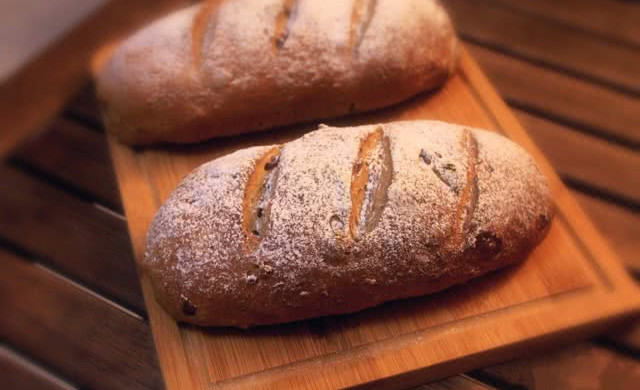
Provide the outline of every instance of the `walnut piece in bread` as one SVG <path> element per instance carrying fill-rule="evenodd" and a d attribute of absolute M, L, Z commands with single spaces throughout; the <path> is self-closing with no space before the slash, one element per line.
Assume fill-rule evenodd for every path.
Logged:
<path fill-rule="evenodd" d="M 357 311 L 386 301 L 431 293 L 526 258 L 527 253 L 544 238 L 554 214 L 549 188 L 530 156 L 516 144 L 497 134 L 436 121 L 409 121 L 344 128 L 324 127 L 288 143 L 242 149 L 200 166 L 184 179 L 158 211 L 148 231 L 147 246 L 142 269 L 150 276 L 157 300 L 179 321 L 205 325 L 247 327 Z"/>
<path fill-rule="evenodd" d="M 438 87 L 452 73 L 456 63 L 456 39 L 454 30 L 444 9 L 434 0 L 225 0 L 213 0 L 178 11 L 144 28 L 123 42 L 97 72 L 96 80 L 98 97 L 107 129 L 123 142 L 130 144 L 146 144 L 162 142 L 183 143 L 195 142 L 214 137 L 257 131 L 294 123 L 366 111 L 398 103 L 423 91 Z"/>

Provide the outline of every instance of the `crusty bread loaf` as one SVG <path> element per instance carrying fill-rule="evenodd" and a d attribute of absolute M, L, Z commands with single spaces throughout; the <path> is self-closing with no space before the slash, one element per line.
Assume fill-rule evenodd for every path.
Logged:
<path fill-rule="evenodd" d="M 547 183 L 530 157 L 519 146 L 494 133 L 433 121 L 409 121 L 347 128 L 322 128 L 286 144 L 246 148 L 204 164 L 183 180 L 156 215 L 148 231 L 143 271 L 149 274 L 157 299 L 175 319 L 196 324 L 246 327 L 356 311 L 390 300 L 434 292 L 525 258 L 527 253 L 544 237 L 554 213 Z"/>
<path fill-rule="evenodd" d="M 118 47 L 98 72 L 97 89 L 107 129 L 125 143 L 142 144 L 161 142 L 189 143 L 215 137 L 255 131 L 318 118 L 334 117 L 378 108 L 400 102 L 422 91 L 433 88 L 444 82 L 455 66 L 456 37 L 448 16 L 435 0 L 226 0 L 217 0 L 194 6 L 170 15 L 141 30 Z"/>

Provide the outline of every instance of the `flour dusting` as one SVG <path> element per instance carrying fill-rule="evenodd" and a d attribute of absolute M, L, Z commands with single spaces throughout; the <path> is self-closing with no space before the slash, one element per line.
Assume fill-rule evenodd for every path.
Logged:
<path fill-rule="evenodd" d="M 269 226 L 257 249 L 247 250 L 242 225 L 244 186 L 258 159 L 275 146 L 262 146 L 241 150 L 203 165 L 186 177 L 158 212 L 148 233 L 148 243 L 144 266 L 153 271 L 155 277 L 180 286 L 180 294 L 219 297 L 256 288 L 256 296 L 277 291 L 282 292 L 283 304 L 296 306 L 298 297 L 319 296 L 334 300 L 335 281 L 354 284 L 373 291 L 381 286 L 414 288 L 411 283 L 457 272 L 475 274 L 485 272 L 490 263 L 477 263 L 483 249 L 476 238 L 500 240 L 500 249 L 507 256 L 521 249 L 540 218 L 551 219 L 550 193 L 544 178 L 528 155 L 519 147 L 504 137 L 484 131 L 433 121 L 408 121 L 377 125 L 342 128 L 325 127 L 282 145 L 278 166 L 279 176 L 272 196 Z M 352 208 L 350 190 L 354 164 L 362 140 L 381 126 L 389 142 L 393 171 L 387 191 L 388 199 L 374 228 L 354 240 L 349 236 L 347 223 Z M 462 192 L 451 189 L 465 187 L 467 164 L 474 164 L 478 193 L 472 216 L 456 215 Z M 452 246 L 449 236 L 462 222 L 455 218 L 468 219 L 462 241 Z M 470 158 L 463 138 L 469 130 L 477 143 L 477 157 Z M 439 163 L 451 165 L 452 176 L 445 181 L 432 168 Z M 379 170 L 372 162 L 372 182 Z M 372 157 L 380 159 L 382 154 L 378 151 Z M 432 156 L 427 164 L 425 152 Z"/>

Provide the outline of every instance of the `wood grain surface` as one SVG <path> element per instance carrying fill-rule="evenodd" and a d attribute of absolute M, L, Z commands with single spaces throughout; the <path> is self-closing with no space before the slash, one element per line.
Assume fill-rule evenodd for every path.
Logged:
<path fill-rule="evenodd" d="M 67 118 L 56 118 L 41 135 L 27 141 L 12 154 L 12 162 L 36 174 L 47 175 L 48 179 L 54 180 L 70 186 L 74 190 L 116 210 L 122 210 L 117 185 L 110 161 L 109 152 L 102 133 L 83 126 Z"/>
<path fill-rule="evenodd" d="M 100 115 L 94 83 L 90 83 L 86 85 L 69 100 L 64 110 L 62 115 L 71 119 L 77 122 L 83 123 L 87 128 L 95 130 L 103 131 L 102 121 Z"/>
<path fill-rule="evenodd" d="M 135 270 L 130 252 L 130 245 L 124 227 L 124 220 L 113 214 L 103 212 L 87 201 L 80 201 L 72 195 L 34 179 L 25 173 L 13 167 L 0 166 L 3 188 L 0 192 L 0 212 L 4 221 L 0 226 L 0 235 L 6 240 L 81 281 L 92 285 L 126 305 L 140 312 L 144 311 Z"/>
<path fill-rule="evenodd" d="M 465 375 L 459 375 L 438 381 L 418 386 L 407 390 L 478 390 L 490 390 L 495 388 L 491 386 L 478 381 Z"/>
<path fill-rule="evenodd" d="M 635 49 L 623 43 L 613 42 L 606 37 L 589 35 L 566 24 L 539 17 L 534 14 L 513 9 L 513 4 L 518 2 L 502 2 L 491 0 L 468 1 L 464 0 L 446 0 L 444 3 L 455 21 L 460 35 L 464 38 L 510 55 L 543 64 L 607 85 L 626 91 L 640 93 L 640 72 L 636 72 L 640 65 L 640 57 Z M 575 13 L 581 13 L 583 6 L 576 6 Z M 593 61 L 593 53 L 598 53 L 599 61 Z"/>
<path fill-rule="evenodd" d="M 595 324 L 636 309 L 639 301 L 634 287 L 617 264 L 613 254 L 598 235 L 547 162 L 496 94 L 467 53 L 462 56 L 461 72 L 436 93 L 422 95 L 405 104 L 368 115 L 332 121 L 328 124 L 346 124 L 404 119 L 432 118 L 501 131 L 530 151 L 549 179 L 559 212 L 548 237 L 523 264 L 430 297 L 392 303 L 356 314 L 243 331 L 216 328 L 206 329 L 176 324 L 155 302 L 146 276 L 142 274 L 142 287 L 167 388 L 241 388 L 249 385 L 267 388 L 333 389 L 365 384 L 386 389 L 444 375 L 454 369 L 468 368 L 513 354 L 525 345 L 570 334 L 565 330 Z M 277 131 L 213 141 L 200 145 L 132 150 L 112 140 L 110 144 L 136 258 L 142 255 L 146 227 L 155 211 L 184 175 L 203 162 L 242 147 L 284 141 L 301 135 L 313 126 L 299 126 Z"/>
<path fill-rule="evenodd" d="M 604 137 L 636 149 L 640 146 L 640 134 L 634 125 L 640 105 L 640 98 L 600 86 L 512 57 L 472 44 L 468 44 L 470 52 L 481 63 L 489 78 L 496 80 L 495 87 L 504 99 L 513 106 L 527 110 Z"/>
<path fill-rule="evenodd" d="M 0 371 L 3 375 L 0 375 L 0 388 L 5 389 L 31 389 L 54 390 L 71 390 L 77 387 L 55 376 L 48 371 L 36 365 L 2 345 L 0 345 Z"/>
<path fill-rule="evenodd" d="M 563 178 L 584 183 L 592 183 L 602 191 L 611 193 L 632 203 L 640 204 L 640 175 L 629 175 L 628 172 L 640 172 L 640 154 L 629 149 L 579 132 L 573 131 L 566 126 L 561 125 L 520 110 L 515 110 L 516 115 L 536 143 L 545 153 L 559 173 Z M 567 147 L 571 147 L 571 153 L 567 153 Z"/>
<path fill-rule="evenodd" d="M 576 191 L 574 195 L 580 203 L 583 208 L 587 211 L 601 233 L 607 237 L 612 247 L 618 253 L 619 257 L 636 275 L 640 275 L 640 255 L 638 237 L 640 237 L 640 213 L 597 197 L 587 195 Z"/>
<path fill-rule="evenodd" d="M 637 22 L 640 18 L 640 8 L 635 1 L 615 0 L 565 0 L 561 2 L 554 0 L 497 0 L 495 2 L 508 6 L 513 9 L 566 25 L 581 31 L 586 35 L 601 36 L 613 41 L 624 43 L 640 50 L 640 26 Z"/>
<path fill-rule="evenodd" d="M 542 356 L 535 356 L 529 359 L 522 359 L 516 362 L 511 362 L 487 368 L 482 370 L 483 376 L 492 378 L 510 386 L 534 390 L 541 389 L 582 389 L 587 390 L 606 389 L 629 390 L 636 389 L 640 380 L 640 367 L 634 359 L 627 357 L 620 357 L 616 353 L 589 343 L 582 343 Z"/>
<path fill-rule="evenodd" d="M 0 251 L 0 260 L 4 268 L 0 275 L 0 300 L 6 305 L 2 308 L 12 314 L 0 320 L 0 337 L 21 350 L 38 357 L 48 365 L 64 373 L 78 383 L 95 388 L 114 389 L 132 388 L 139 389 L 160 387 L 162 382 L 157 372 L 146 369 L 147 365 L 154 365 L 156 357 L 147 326 L 139 318 L 96 296 L 88 294 L 80 287 L 39 264 L 26 262 L 4 251 Z M 22 299 L 10 299 L 19 295 Z M 121 329 L 128 329 L 125 334 Z"/>
<path fill-rule="evenodd" d="M 498 89 L 510 91 L 509 101 L 528 132 L 552 163 L 581 205 L 629 268 L 639 276 L 640 232 L 640 207 L 633 199 L 631 169 L 625 169 L 627 159 L 620 159 L 612 154 L 637 155 L 637 146 L 616 135 L 621 122 L 579 117 L 593 105 L 616 100 L 585 98 L 584 92 L 592 84 L 597 94 L 613 91 L 615 96 L 638 97 L 630 83 L 628 87 L 612 82 L 608 70 L 624 64 L 611 64 L 612 58 L 602 57 L 602 41 L 610 42 L 616 52 L 621 44 L 637 53 L 640 48 L 640 6 L 637 2 L 612 0 L 485 0 L 443 1 L 448 6 L 460 8 L 451 12 L 464 38 L 496 55 L 480 62 Z M 67 195 L 63 209 L 73 208 L 72 219 L 91 221 L 94 215 L 117 216 L 121 209 L 112 197 L 113 182 L 90 179 L 113 177 L 91 84 L 87 84 L 70 102 L 65 101 L 84 80 L 87 70 L 77 66 L 57 66 L 52 80 L 32 75 L 36 72 L 52 73 L 51 63 L 67 63 L 74 50 L 70 45 L 57 44 L 43 56 L 54 61 L 39 61 L 24 74 L 35 82 L 10 84 L 22 87 L 28 110 L 5 110 L 22 135 L 11 138 L 10 126 L 4 126 L 0 139 L 24 139 L 42 129 L 41 136 L 33 137 L 9 159 L 8 171 L 21 173 L 30 180 L 6 181 L 0 173 L 0 188 L 10 182 L 12 196 L 0 197 L 0 209 L 14 209 L 16 198 L 33 192 L 33 188 L 47 189 L 37 203 L 38 215 L 49 216 L 48 207 L 57 210 L 56 196 L 48 198 L 49 190 Z M 30 348 L 0 336 L 7 354 L 0 354 L 0 389 L 47 388 L 49 378 L 60 378 L 73 388 L 94 389 L 113 388 L 113 383 L 132 383 L 130 367 L 135 360 L 137 375 L 142 378 L 161 378 L 157 360 L 144 358 L 149 352 L 130 343 L 129 334 L 149 338 L 149 328 L 145 325 L 146 336 L 141 333 L 138 316 L 135 321 L 114 320 L 118 325 L 109 338 L 57 338 L 55 345 L 60 351 L 54 360 L 45 341 L 40 348 Z M 620 386 L 636 376 L 631 362 L 640 360 L 640 323 L 634 321 L 621 330 L 607 328 L 607 334 L 577 347 L 552 346 L 547 350 L 532 350 L 529 356 L 499 365 L 500 376 L 491 366 L 469 373 L 474 379 L 462 375 L 422 385 L 418 389 L 546 388 L 542 384 L 562 384 L 562 388 L 575 389 L 592 388 L 609 389 L 613 383 Z M 15 260 L 29 264 L 41 256 L 52 257 L 46 252 L 52 244 L 46 235 L 61 238 L 60 223 L 48 224 L 49 218 L 29 217 L 21 226 L 21 232 L 39 232 L 33 239 L 14 242 L 10 225 L 2 226 L 0 246 L 13 251 Z M 41 268 L 74 289 L 74 296 L 85 297 L 121 311 L 108 292 L 119 289 L 123 282 L 105 273 L 98 287 L 93 280 L 62 268 L 49 258 Z M 45 305 L 35 303 L 40 296 L 29 292 L 40 288 L 38 278 L 7 294 L 0 294 L 0 304 L 5 308 L 29 307 L 28 334 L 46 315 L 41 312 L 65 311 L 67 295 L 52 294 L 50 289 L 44 289 L 44 296 L 55 295 L 57 299 L 44 299 Z M 98 266 L 93 263 L 106 261 L 104 257 L 91 255 L 87 248 L 98 246 L 105 228 L 98 223 L 104 216 L 98 216 L 95 223 L 80 223 L 85 233 L 72 235 L 81 245 L 60 245 L 56 257 L 63 262 L 65 258 L 82 259 L 81 266 L 116 273 L 122 265 Z M 122 17 L 101 16 L 102 27 L 110 23 L 114 33 L 134 27 L 135 7 L 143 6 L 148 16 L 164 11 L 141 0 L 110 9 L 120 12 L 131 4 L 131 24 L 125 23 Z M 531 88 L 517 92 L 510 86 L 517 74 L 502 71 L 496 62 L 514 60 L 533 65 L 530 79 L 517 81 L 519 88 Z M 556 50 L 560 62 L 545 51 L 545 45 L 568 41 L 581 42 L 580 46 L 567 48 L 568 56 Z M 131 264 L 130 247 L 118 244 L 112 251 L 111 262 Z M 84 27 L 81 41 L 72 33 L 66 36 L 76 43 L 100 38 L 105 30 Z M 542 25 L 558 34 L 545 36 L 555 43 L 521 31 L 525 25 L 538 33 Z M 79 316 L 72 330 L 96 327 L 90 316 Z M 549 89 L 535 85 L 546 80 L 547 73 L 564 76 Z M 0 291 L 5 280 L 23 277 L 12 267 L 2 267 L 6 277 L 0 279 Z M 557 92 L 571 99 L 554 99 L 551 111 L 540 89 L 551 95 Z M 487 34 L 484 18 L 492 20 L 503 36 Z M 133 387 L 162 388 L 160 380 L 146 380 Z M 582 148 L 605 158 L 599 163 L 589 161 Z M 68 324 L 58 320 L 50 333 L 63 333 Z M 475 17 L 464 20 L 457 17 L 466 9 L 472 9 Z M 85 351 L 83 344 L 90 342 L 93 353 L 104 352 L 98 359 Z M 633 123 L 640 120 L 640 109 L 625 116 Z M 574 374 L 587 376 L 591 382 L 569 380 Z M 127 227 L 122 223 L 108 228 L 122 232 Z M 56 109 L 63 106 L 63 113 L 51 122 Z M 126 278 L 135 287 L 129 291 L 139 291 L 135 278 Z M 73 83 L 58 83 L 64 76 L 77 81 Z M 7 98 L 13 99 L 15 92 L 4 89 Z M 62 131 L 56 128 L 58 121 L 67 122 Z M 114 339 L 118 349 L 128 354 L 113 353 Z M 91 46 L 81 46 L 77 50 L 91 52 Z M 579 165 L 572 161 L 573 154 L 582 160 Z M 47 157 L 49 143 L 55 158 Z M 577 139 L 581 148 L 568 147 Z M 585 374 L 582 367 L 598 368 Z M 7 332 L 19 331 L 21 327 L 10 327 Z M 55 212 L 56 218 L 64 218 L 65 213 Z M 579 87 L 574 90 L 572 81 L 577 79 Z M 14 215 L 33 215 L 23 210 Z M 592 58 L 592 64 L 586 64 L 583 58 Z M 0 224 L 14 223 L 0 218 Z M 611 370 L 618 380 L 612 383 Z M 577 100 L 580 113 L 574 113 Z M 85 299 L 72 299 L 76 305 Z M 59 358 L 63 363 L 49 364 Z M 619 108 L 611 105 L 614 115 Z M 105 311 L 98 304 L 94 310 Z"/>

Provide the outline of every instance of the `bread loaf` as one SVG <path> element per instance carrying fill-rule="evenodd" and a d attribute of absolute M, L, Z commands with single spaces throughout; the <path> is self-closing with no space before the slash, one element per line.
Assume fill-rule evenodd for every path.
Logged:
<path fill-rule="evenodd" d="M 435 0 L 229 0 L 207 2 L 177 12 L 146 27 L 122 43 L 102 67 L 97 77 L 97 91 L 107 129 L 122 141 L 131 144 L 146 144 L 160 142 L 187 143 L 220 136 L 256 131 L 303 121 L 337 116 L 374 109 L 400 102 L 420 92 L 441 85 L 455 66 L 456 37 L 448 16 Z"/>
<path fill-rule="evenodd" d="M 202 165 L 186 177 L 158 211 L 148 231 L 143 269 L 150 277 L 157 299 L 175 319 L 195 324 L 246 327 L 356 311 L 391 300 L 431 293 L 525 258 L 528 252 L 544 237 L 554 213 L 547 183 L 530 157 L 519 146 L 494 133 L 433 121 L 409 121 L 347 128 L 322 128 L 286 144 L 246 148 Z"/>

